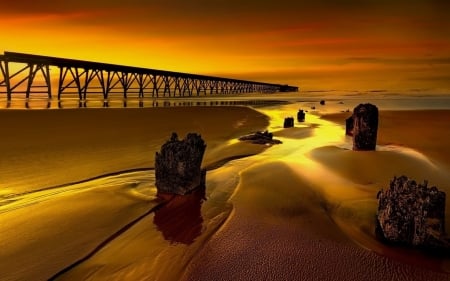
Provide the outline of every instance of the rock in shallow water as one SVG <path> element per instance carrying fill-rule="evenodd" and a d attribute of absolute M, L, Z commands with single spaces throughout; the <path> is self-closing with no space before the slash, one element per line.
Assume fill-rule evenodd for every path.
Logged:
<path fill-rule="evenodd" d="M 353 115 L 353 127 L 352 131 L 353 135 L 353 150 L 375 150 L 376 146 L 377 135 L 378 125 L 378 108 L 374 105 L 369 103 L 365 104 L 361 104 L 354 108 Z"/>
<path fill-rule="evenodd" d="M 288 117 L 284 119 L 284 122 L 283 127 L 285 128 L 289 128 L 294 127 L 294 118 L 292 117 Z"/>
<path fill-rule="evenodd" d="M 345 134 L 349 136 L 353 136 L 353 131 L 354 121 L 353 116 L 350 116 L 350 117 L 346 119 L 346 132 Z"/>
<path fill-rule="evenodd" d="M 163 144 L 160 153 L 156 152 L 155 161 L 155 176 L 158 193 L 170 193 L 183 195 L 190 192 L 196 188 L 204 185 L 206 172 L 207 171 L 201 170 L 201 165 L 206 146 L 205 142 L 200 135 L 193 133 L 187 134 L 186 138 L 182 140 L 178 140 L 177 134 L 173 133 L 170 140 Z"/>
<path fill-rule="evenodd" d="M 304 110 L 299 110 L 297 114 L 297 121 L 300 122 L 304 122 L 305 120 L 305 114 Z"/>
<path fill-rule="evenodd" d="M 273 139 L 273 134 L 268 132 L 269 131 L 259 132 L 259 131 L 254 133 L 243 136 L 238 139 L 241 141 L 250 141 L 251 143 L 258 144 L 279 144 L 283 143 L 279 140 L 275 139 Z"/>
<path fill-rule="evenodd" d="M 377 196 L 378 200 L 378 210 L 376 218 L 376 233 L 377 237 L 386 242 L 403 245 L 419 247 L 427 249 L 450 249 L 448 240 L 445 237 L 445 200 L 446 194 L 435 187 L 428 188 L 426 180 L 423 184 L 418 184 L 413 180 L 408 179 L 405 175 L 391 180 L 389 189 L 380 191 Z"/>

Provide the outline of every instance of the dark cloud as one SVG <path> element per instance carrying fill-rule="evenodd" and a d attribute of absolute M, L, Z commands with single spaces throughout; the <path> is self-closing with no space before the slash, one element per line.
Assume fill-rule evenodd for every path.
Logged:
<path fill-rule="evenodd" d="M 319 17 L 323 14 L 342 11 L 366 13 L 388 12 L 410 14 L 430 11 L 442 14 L 448 13 L 444 9 L 450 7 L 450 1 L 444 0 L 399 0 L 395 1 L 389 0 L 320 0 L 316 1 L 298 0 L 194 0 L 187 1 L 183 0 L 90 0 L 68 0 L 64 1 L 44 0 L 24 0 L 20 1 L 8 1 L 8 4 L 3 4 L 0 10 L 4 13 L 26 14 L 35 13 L 68 13 L 76 11 L 85 11 L 109 9 L 122 9 L 124 13 L 136 9 L 149 12 L 148 17 L 161 16 L 157 13 L 163 12 L 167 20 L 171 20 L 170 16 L 176 15 L 186 17 L 202 17 L 207 18 L 212 17 L 223 18 L 229 16 L 242 15 L 244 18 L 235 20 L 244 20 L 246 15 L 250 16 L 260 14 L 265 16 L 271 15 L 276 17 L 279 13 L 293 16 L 298 15 L 314 17 Z"/>
<path fill-rule="evenodd" d="M 413 58 L 393 58 L 371 57 L 350 57 L 343 60 L 347 63 L 373 63 L 388 64 L 392 64 L 399 65 L 397 64 L 410 65 L 415 65 L 419 64 L 424 65 L 450 65 L 450 57 L 435 57 Z"/>
<path fill-rule="evenodd" d="M 305 0 L 149 0 L 68 0 L 64 1 L 42 0 L 24 0 L 20 1 L 10 1 L 0 8 L 0 14 L 18 17 L 33 14 L 56 14 L 60 15 L 71 14 L 86 14 L 83 18 L 67 18 L 66 21 L 74 25 L 97 25 L 108 26 L 120 32 L 140 33 L 144 36 L 149 34 L 160 36 L 169 33 L 173 36 L 207 35 L 216 33 L 225 34 L 285 29 L 289 28 L 316 25 L 328 28 L 330 33 L 339 34 L 356 30 L 383 28 L 396 28 L 394 21 L 413 22 L 418 25 L 418 31 L 427 24 L 429 32 L 434 32 L 433 27 L 443 31 L 439 34 L 444 35 L 450 28 L 447 18 L 447 12 L 450 7 L 450 1 L 444 0 L 399 0 L 395 1 L 387 0 L 319 0 L 315 1 Z M 300 36 L 313 35 L 299 32 L 293 35 Z"/>

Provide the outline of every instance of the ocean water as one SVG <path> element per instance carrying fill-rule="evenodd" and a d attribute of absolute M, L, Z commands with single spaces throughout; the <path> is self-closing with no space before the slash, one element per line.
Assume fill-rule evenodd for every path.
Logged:
<path fill-rule="evenodd" d="M 450 94 L 432 93 L 425 94 L 420 92 L 359 92 L 329 91 L 307 92 L 300 91 L 288 93 L 263 93 L 216 95 L 204 95 L 188 97 L 164 97 L 154 98 L 148 97 L 141 99 L 131 96 L 127 99 L 123 99 L 120 95 L 112 96 L 107 100 L 101 99 L 98 95 L 90 97 L 84 102 L 80 102 L 77 95 L 65 94 L 60 102 L 55 98 L 49 99 L 44 95 L 35 95 L 27 100 L 22 97 L 15 97 L 10 101 L 0 97 L 0 109 L 53 109 L 76 108 L 113 108 L 168 107 L 191 106 L 230 106 L 241 105 L 259 107 L 287 103 L 299 103 L 305 109 L 319 109 L 319 102 L 322 100 L 326 101 L 327 106 L 320 107 L 320 111 L 324 113 L 352 110 L 357 104 L 369 102 L 375 104 L 382 110 L 408 110 L 431 109 L 450 109 Z"/>
<path fill-rule="evenodd" d="M 174 275 L 179 274 L 190 259 L 226 220 L 233 210 L 229 202 L 239 185 L 239 175 L 243 169 L 251 170 L 252 166 L 270 162 L 283 162 L 302 179 L 315 184 L 331 216 L 349 233 L 353 232 L 356 241 L 370 247 L 373 242 L 370 231 L 375 199 L 374 195 L 381 182 L 356 183 L 340 175 L 326 165 L 326 159 L 338 159 L 335 154 L 347 151 L 351 143 L 342 133 L 342 126 L 320 119 L 319 114 L 350 111 L 359 103 L 374 103 L 382 110 L 450 109 L 450 96 L 442 95 L 423 96 L 416 94 L 407 95 L 383 93 L 339 93 L 331 92 L 301 93 L 254 94 L 212 97 L 145 99 L 140 101 L 132 98 L 126 102 L 126 108 L 153 107 L 216 106 L 251 106 L 270 117 L 268 129 L 283 141 L 283 145 L 271 148 L 260 154 L 235 160 L 208 172 L 207 181 L 206 201 L 194 200 L 197 216 L 190 219 L 195 227 L 188 242 L 178 241 L 172 229 L 166 225 L 159 225 L 156 216 L 148 216 L 126 229 L 122 227 L 155 206 L 154 172 L 150 169 L 140 169 L 133 171 L 119 171 L 111 175 L 101 175 L 97 178 L 59 186 L 43 184 L 39 191 L 15 193 L 4 184 L 0 194 L 0 238 L 0 261 L 5 261 L 14 255 L 18 262 L 0 263 L 0 270 L 7 280 L 27 279 L 37 276 L 37 280 L 44 280 L 86 256 L 95 247 L 107 241 L 107 247 L 103 247 L 84 262 L 78 264 L 60 276 L 62 280 L 80 280 L 80 277 L 91 276 L 106 280 L 112 274 L 125 278 L 134 271 L 144 275 L 150 270 L 154 275 L 154 280 L 172 270 Z M 402 165 L 417 163 L 438 177 L 439 182 L 448 182 L 449 171 L 442 172 L 429 165 L 426 156 L 401 147 L 389 147 L 379 146 L 379 150 L 386 156 L 373 158 L 372 169 L 379 164 L 386 165 L 390 159 L 399 158 Z M 79 107 L 79 100 L 50 101 L 43 99 L 28 100 L 28 108 L 59 110 Z M 313 113 L 305 124 L 297 124 L 293 130 L 283 130 L 281 125 L 283 118 L 301 108 Z M 25 176 L 28 169 L 38 169 L 41 162 L 47 160 L 50 153 L 61 153 L 65 149 L 63 144 L 60 151 L 51 149 L 44 153 L 35 152 L 25 164 L 16 163 Z M 102 161 L 106 167 L 122 159 L 106 152 L 102 154 L 92 149 L 93 166 Z M 80 107 L 95 108 L 105 108 L 104 100 L 89 100 Z M 15 99 L 9 105 L 10 110 L 27 108 L 25 100 Z M 110 99 L 107 105 L 111 108 L 125 107 L 122 99 Z M 132 147 L 121 147 L 114 150 L 117 155 L 134 153 Z M 68 158 L 57 165 L 70 165 L 72 159 Z M 114 234 L 122 230 L 124 234 L 115 239 Z M 172 268 L 174 260 L 180 263 L 180 267 Z M 353 163 L 353 158 L 346 157 L 348 162 Z M 387 180 L 389 171 L 382 175 Z M 27 261 L 28 266 L 24 268 L 22 262 Z M 31 141 L 28 152 L 33 151 Z M 325 100 L 325 105 L 319 105 L 321 100 Z M 279 204 L 283 209 L 282 197 Z M 3 106 L 7 101 L 0 101 Z M 13 124 L 14 120 L 6 120 Z"/>

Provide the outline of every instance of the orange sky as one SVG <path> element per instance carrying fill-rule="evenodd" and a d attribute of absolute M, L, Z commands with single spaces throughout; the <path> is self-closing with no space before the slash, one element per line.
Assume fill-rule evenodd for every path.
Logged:
<path fill-rule="evenodd" d="M 32 1 L 12 1 L 0 9 L 0 23 L 3 28 L 0 51 L 13 51 L 178 71 L 278 83 L 287 83 L 300 86 L 302 90 L 371 90 L 376 89 L 399 90 L 418 90 L 450 92 L 450 20 L 446 18 L 450 7 L 447 0 L 398 0 L 359 0 L 320 1 L 314 5 L 313 1 L 223 0 L 166 1 L 158 0 L 99 1 L 91 0 L 65 1 L 36 0 Z"/>

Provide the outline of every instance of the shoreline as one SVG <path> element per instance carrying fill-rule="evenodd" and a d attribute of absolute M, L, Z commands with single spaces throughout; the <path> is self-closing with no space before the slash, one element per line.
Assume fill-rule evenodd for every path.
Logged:
<path fill-rule="evenodd" d="M 443 154 L 449 153 L 444 141 L 436 147 L 431 146 L 435 139 L 410 139 L 413 129 L 402 132 L 403 127 L 396 127 L 397 123 L 380 122 L 381 139 L 380 148 L 384 147 L 393 133 L 398 131 L 397 139 L 411 141 L 398 143 L 399 147 L 392 152 L 384 151 L 363 153 L 348 151 L 340 146 L 348 147 L 351 140 L 345 136 L 345 118 L 352 113 L 338 113 L 330 116 L 318 117 L 328 121 L 334 121 L 342 136 L 336 137 L 339 148 L 332 143 L 329 150 L 322 151 L 323 158 L 334 165 L 324 167 L 334 175 L 328 180 L 324 174 L 319 178 L 299 169 L 309 161 L 294 159 L 294 155 L 285 157 L 289 164 L 286 168 L 278 165 L 275 160 L 267 160 L 259 172 L 253 168 L 252 176 L 246 175 L 246 169 L 241 176 L 244 182 L 240 184 L 232 201 L 237 211 L 227 221 L 223 228 L 207 243 L 185 273 L 182 280 L 209 280 L 220 275 L 220 280 L 242 280 L 268 278 L 280 280 L 391 280 L 450 280 L 450 259 L 436 257 L 428 258 L 422 252 L 387 246 L 375 240 L 375 235 L 364 236 L 363 230 L 375 224 L 370 221 L 376 207 L 376 192 L 389 182 L 390 177 L 379 173 L 372 180 L 355 181 L 355 177 L 348 173 L 336 172 L 341 165 L 357 174 L 354 168 L 374 160 L 389 168 L 389 158 L 404 157 L 397 165 L 406 166 L 410 177 L 416 177 L 416 173 L 427 164 L 413 154 L 408 154 L 404 146 L 425 140 L 427 145 L 411 145 L 413 149 L 421 148 L 423 155 L 431 154 L 437 157 L 441 148 L 447 149 Z M 440 129 L 446 126 L 445 121 L 450 119 L 450 110 L 440 110 L 436 116 L 435 111 L 421 110 L 419 114 L 415 111 L 389 111 L 389 118 L 394 119 L 399 118 L 412 124 L 419 119 L 428 124 L 427 135 L 439 134 Z M 450 188 L 446 184 L 450 178 L 448 166 L 448 158 L 444 156 L 433 162 L 440 172 L 432 172 L 441 179 L 426 177 L 432 182 L 440 181 L 439 188 L 449 193 Z M 294 193 L 301 192 L 292 187 L 288 183 L 311 192 L 326 200 L 311 207 L 311 201 L 292 205 L 292 201 L 299 200 Z M 328 223 L 322 223 L 323 229 L 317 231 L 316 222 L 311 217 L 311 212 L 322 210 L 326 212 L 322 217 Z M 267 178 L 266 174 L 278 171 L 285 173 L 292 169 L 295 175 L 274 176 Z M 263 191 L 272 194 L 263 202 L 253 202 Z M 275 199 L 278 195 L 272 192 L 273 187 L 279 192 L 281 186 L 286 193 L 282 198 Z M 329 125 L 312 120 L 310 125 L 321 127 L 327 131 Z M 285 136 L 289 130 L 294 137 L 300 135 L 291 129 L 279 130 Z M 278 214 L 269 218 L 261 212 L 271 210 Z M 345 228 L 357 222 L 353 232 Z M 277 123 L 281 120 L 278 113 L 274 112 Z M 301 249 L 289 247 L 301 243 Z M 336 260 L 332 255 L 339 255 L 343 260 Z M 322 235 L 336 235 L 341 238 L 326 237 Z M 380 111 L 380 117 L 385 120 L 384 111 Z M 261 265 L 272 265 L 271 271 Z M 312 156 L 313 161 L 324 162 Z M 293 267 L 298 267 L 299 271 L 292 272 Z M 423 119 L 430 114 L 435 118 Z M 407 167 L 414 159 L 414 166 Z M 292 220 L 299 226 L 292 227 Z M 447 216 L 450 212 L 447 204 L 446 212 Z M 364 159 L 371 154 L 372 160 Z M 334 134 L 335 130 L 330 128 L 330 134 Z M 362 199 L 361 203 L 354 205 L 357 201 Z M 368 168 L 369 172 L 377 166 Z M 448 220 L 445 228 L 449 230 Z M 240 233 L 239 237 L 235 237 L 235 233 Z M 245 183 L 246 178 L 252 183 Z M 337 192 L 345 192 L 339 196 Z M 270 250 L 266 250 L 267 242 Z M 313 259 L 313 264 L 307 261 Z M 351 267 L 353 271 L 345 270 Z M 308 265 L 305 269 L 303 262 Z M 366 202 L 370 202 L 369 209 Z M 257 186 L 259 191 L 254 190 Z"/>
<path fill-rule="evenodd" d="M 245 107 L 178 107 L 170 108 L 117 109 L 109 110 L 102 109 L 38 110 L 0 110 L 0 119 L 9 121 L 0 126 L 2 130 L 2 140 L 0 164 L 3 168 L 0 175 L 3 180 L 0 184 L 0 195 L 6 191 L 12 193 L 22 193 L 26 191 L 78 181 L 104 174 L 129 170 L 154 167 L 154 154 L 170 136 L 176 130 L 179 136 L 183 137 L 189 132 L 200 132 L 204 138 L 208 140 L 208 148 L 203 162 L 205 166 L 219 161 L 221 148 L 229 150 L 228 154 L 224 153 L 224 158 L 229 157 L 238 149 L 246 151 L 237 144 L 234 148 L 226 148 L 223 143 L 231 138 L 235 138 L 252 130 L 265 128 L 269 122 L 262 114 Z M 35 166 L 30 168 L 29 161 L 35 162 Z M 213 118 L 204 118 L 204 116 L 216 116 Z M 217 123 L 224 127 L 216 127 Z"/>
<path fill-rule="evenodd" d="M 133 168 L 136 163 L 151 163 L 152 156 L 175 129 L 180 137 L 184 137 L 184 131 L 198 131 L 208 144 L 202 166 L 208 167 L 205 201 L 196 199 L 182 207 L 184 199 L 176 201 L 161 213 L 150 215 L 120 235 L 90 258 L 61 276 L 57 280 L 108 279 L 176 280 L 182 275 L 183 280 L 256 280 L 271 278 L 278 280 L 373 280 L 408 280 L 450 279 L 450 274 L 428 270 L 432 268 L 450 272 L 450 260 L 429 261 L 429 265 L 411 266 L 425 257 L 421 254 L 411 255 L 412 261 L 404 259 L 410 252 L 392 250 L 398 257 L 375 249 L 362 233 L 371 227 L 370 219 L 374 206 L 376 192 L 387 183 L 391 176 L 389 170 L 398 166 L 412 174 L 433 173 L 439 188 L 448 191 L 450 187 L 441 185 L 450 179 L 449 161 L 434 160 L 447 143 L 425 138 L 437 135 L 450 117 L 450 109 L 437 113 L 432 111 L 379 114 L 383 120 L 401 120 L 415 124 L 415 120 L 428 124 L 423 138 L 412 138 L 414 131 L 391 121 L 380 123 L 380 151 L 372 153 L 353 153 L 347 149 L 350 139 L 345 137 L 342 119 L 346 113 L 322 117 L 308 115 L 306 121 L 290 129 L 282 129 L 282 121 L 285 116 L 298 110 L 296 103 L 253 110 L 246 107 L 184 107 L 135 110 L 121 109 L 114 110 L 88 109 L 90 118 L 81 119 L 78 111 L 67 111 L 66 116 L 40 111 L 17 116 L 19 126 L 2 125 L 11 134 L 2 140 L 22 150 L 16 151 L 3 147 L 4 156 L 22 155 L 15 163 L 28 159 L 25 171 L 38 166 L 46 174 L 45 160 L 61 165 L 58 159 L 70 159 L 69 164 L 84 163 L 73 157 L 83 151 L 89 152 L 84 160 L 90 160 L 89 170 L 82 171 L 84 175 L 123 166 Z M 0 260 L 9 262 L 2 271 L 13 280 L 29 276 L 44 280 L 75 261 L 112 233 L 148 210 L 154 203 L 156 192 L 151 170 L 138 171 L 125 175 L 120 174 L 93 180 L 63 194 L 48 194 L 48 200 L 35 204 L 25 194 L 26 207 L 0 214 L 3 255 Z M 283 144 L 270 147 L 237 142 L 237 136 L 268 128 Z M 433 165 L 402 147 L 388 148 L 393 133 L 398 145 L 420 144 L 412 148 L 431 158 Z M 54 183 L 72 177 L 64 167 L 58 167 L 59 178 L 53 178 Z M 355 225 L 356 233 L 349 233 L 336 223 L 340 218 L 344 225 Z M 62 127 L 66 134 L 48 138 L 51 131 Z M 88 139 L 80 143 L 73 137 L 83 130 Z M 375 167 L 386 167 L 375 173 L 357 172 Z M 48 153 L 59 152 L 51 157 L 40 158 L 42 148 Z M 40 136 L 31 148 L 27 136 Z M 105 142 L 109 154 L 96 153 Z M 24 270 L 17 260 L 26 260 L 28 266 Z M 15 173 L 3 171 L 5 181 Z M 8 191 L 9 186 L 1 186 L 0 195 Z M 90 237 L 75 238 L 86 231 Z M 356 244 L 359 238 L 369 249 Z M 36 178 L 32 173 L 23 183 Z M 450 142 L 450 134 L 443 135 Z M 70 123 L 61 123 L 67 117 Z M 41 130 L 50 123 L 50 129 Z M 6 114 L 0 110 L 0 118 Z M 82 146 L 71 151 L 77 144 Z"/>
<path fill-rule="evenodd" d="M 450 139 L 450 130 L 448 130 L 449 110 L 436 109 L 423 110 L 379 110 L 379 127 L 377 144 L 382 145 L 397 145 L 412 148 L 429 156 L 450 168 L 450 150 L 446 144 L 446 142 L 436 141 L 440 139 L 445 140 Z M 350 112 L 346 113 L 337 113 L 321 115 L 321 118 L 335 123 L 342 126 L 345 131 L 345 119 L 349 117 L 353 113 Z"/>

